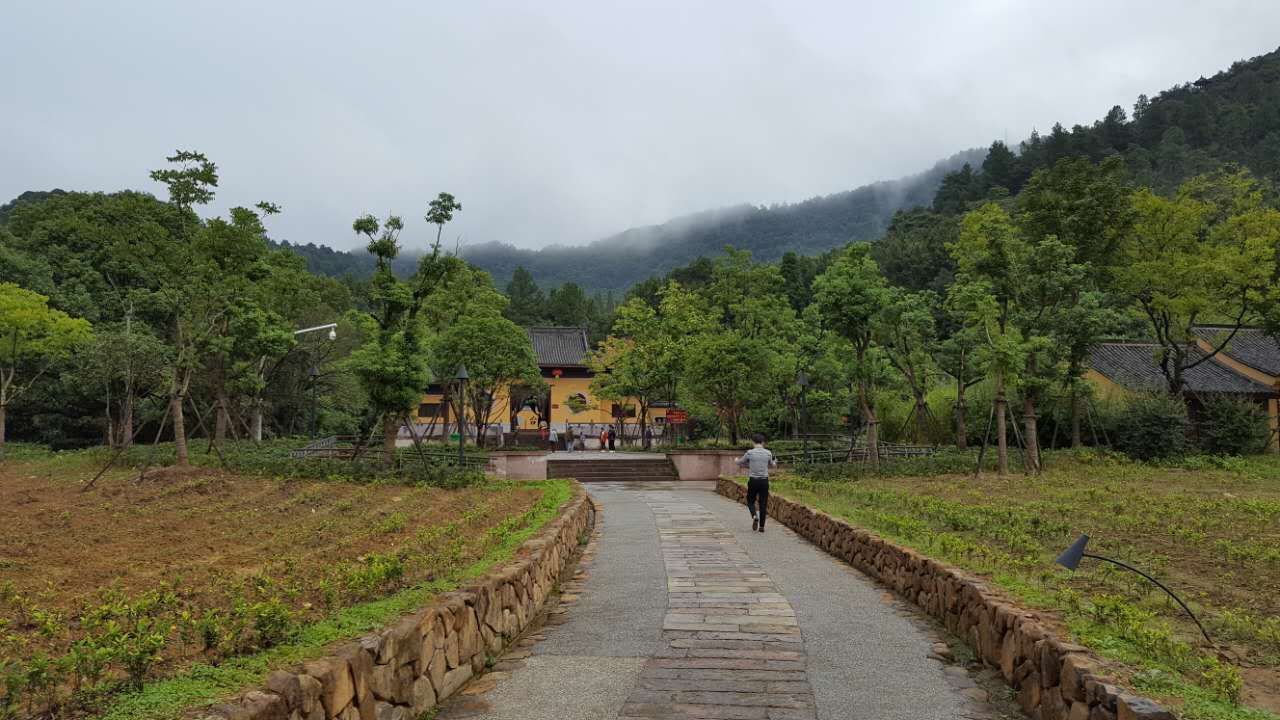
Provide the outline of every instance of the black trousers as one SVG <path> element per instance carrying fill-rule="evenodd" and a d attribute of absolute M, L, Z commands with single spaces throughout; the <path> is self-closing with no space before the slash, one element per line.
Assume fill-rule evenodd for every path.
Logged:
<path fill-rule="evenodd" d="M 769 478 L 753 478 L 748 479 L 747 490 L 747 506 L 753 516 L 758 518 L 760 527 L 764 526 L 766 517 L 769 494 Z"/>

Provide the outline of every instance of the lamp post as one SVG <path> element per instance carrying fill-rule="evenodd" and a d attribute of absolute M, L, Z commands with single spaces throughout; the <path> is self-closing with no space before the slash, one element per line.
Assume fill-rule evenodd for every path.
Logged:
<path fill-rule="evenodd" d="M 464 448 L 465 436 L 465 406 L 466 402 L 465 395 L 465 385 L 469 378 L 465 365 L 460 365 L 455 379 L 458 385 L 457 393 L 458 397 L 458 412 L 457 425 L 459 438 L 458 453 L 459 470 L 465 467 L 465 452 Z"/>
<path fill-rule="evenodd" d="M 1085 552 L 1089 538 L 1088 534 L 1082 534 L 1075 542 L 1058 556 L 1055 563 L 1075 572 L 1083 558 L 1091 558 L 1110 563 L 1138 574 L 1147 579 L 1162 590 L 1177 602 L 1197 626 L 1210 645 L 1215 644 L 1201 623 L 1191 610 L 1179 597 L 1163 584 L 1148 574 L 1122 562 L 1102 556 Z"/>
<path fill-rule="evenodd" d="M 312 398 L 311 429 L 311 436 L 313 440 L 318 432 L 318 418 L 317 381 L 319 374 L 318 368 L 313 365 L 309 372 L 309 379 Z"/>
<path fill-rule="evenodd" d="M 337 323 L 329 323 L 321 325 L 294 331 L 294 335 L 300 335 L 316 331 L 327 329 L 329 330 L 328 337 L 330 341 L 336 340 L 337 336 L 336 331 Z"/>
<path fill-rule="evenodd" d="M 255 395 L 253 402 L 254 411 L 251 431 L 254 442 L 261 442 L 263 430 L 263 411 L 264 401 L 262 397 L 263 389 L 259 389 Z M 329 323 L 321 325 L 294 331 L 293 335 L 297 336 L 321 330 L 329 329 L 328 339 L 333 342 L 337 337 L 336 328 L 338 323 Z M 267 369 L 266 365 L 268 356 L 264 355 L 258 360 L 258 377 L 264 387 L 266 383 Z M 313 383 L 316 372 L 313 367 L 311 377 Z"/>
<path fill-rule="evenodd" d="M 806 462 L 809 461 L 807 430 L 807 390 L 810 384 L 810 379 L 802 368 L 797 375 L 796 381 L 800 389 L 800 416 L 799 421 L 802 438 L 802 452 Z"/>

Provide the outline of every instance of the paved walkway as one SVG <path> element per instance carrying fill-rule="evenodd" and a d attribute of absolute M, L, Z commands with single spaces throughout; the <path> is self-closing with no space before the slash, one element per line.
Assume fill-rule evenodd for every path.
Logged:
<path fill-rule="evenodd" d="M 739 718 L 744 720 L 865 718 L 880 720 L 1000 717 L 965 672 L 928 657 L 941 636 L 935 628 L 862 575 L 826 555 L 782 526 L 772 522 L 765 534 L 752 532 L 746 509 L 713 493 L 711 484 L 672 483 L 589 485 L 603 509 L 578 576 L 569 582 L 550 624 L 507 656 L 489 674 L 441 712 L 440 720 L 593 720 L 597 718 Z"/>

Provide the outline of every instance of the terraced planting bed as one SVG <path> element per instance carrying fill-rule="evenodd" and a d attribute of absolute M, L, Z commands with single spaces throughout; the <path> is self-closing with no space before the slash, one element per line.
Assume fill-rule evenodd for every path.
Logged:
<path fill-rule="evenodd" d="M 1278 718 L 1280 711 L 1280 457 L 1215 460 L 1194 459 L 1177 466 L 1153 466 L 1088 452 L 1048 454 L 1046 472 L 1040 477 L 982 475 L 873 476 L 817 482 L 785 474 L 775 480 L 772 491 L 820 509 L 934 557 L 986 577 L 1025 606 L 1042 609 L 1063 635 L 1070 635 L 1108 659 L 1130 687 L 1170 702 L 1184 718 Z M 1128 562 L 1158 577 L 1186 599 L 1206 625 L 1219 647 L 1211 647 L 1177 605 L 1139 576 L 1087 558 L 1075 575 L 1053 565 L 1054 558 L 1082 532 L 1091 535 L 1089 552 Z"/>
<path fill-rule="evenodd" d="M 205 468 L 152 470 L 140 484 L 135 470 L 111 471 L 85 493 L 81 485 L 97 471 L 97 453 L 33 454 L 0 462 L 0 718 L 21 717 L 48 707 L 61 717 L 97 714 L 120 718 L 174 717 L 186 706 L 212 700 L 258 680 L 269 667 L 318 654 L 328 644 L 372 629 L 509 557 L 519 544 L 552 517 L 571 491 L 568 482 L 484 483 L 458 489 L 246 476 Z"/>

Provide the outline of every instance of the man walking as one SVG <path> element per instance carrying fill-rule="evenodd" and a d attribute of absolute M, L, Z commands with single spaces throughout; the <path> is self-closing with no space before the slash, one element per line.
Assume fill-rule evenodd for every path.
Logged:
<path fill-rule="evenodd" d="M 752 531 L 764 532 L 769 494 L 769 470 L 777 467 L 777 462 L 771 451 L 764 447 L 765 437 L 758 433 L 753 436 L 754 447 L 750 449 L 736 461 L 738 466 L 748 468 L 747 506 L 753 518 Z"/>

